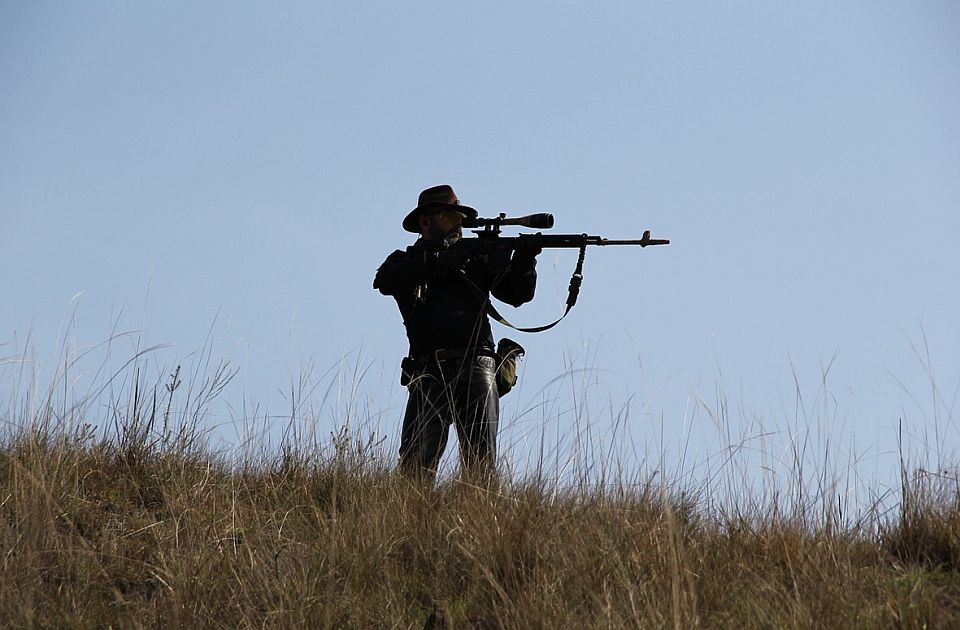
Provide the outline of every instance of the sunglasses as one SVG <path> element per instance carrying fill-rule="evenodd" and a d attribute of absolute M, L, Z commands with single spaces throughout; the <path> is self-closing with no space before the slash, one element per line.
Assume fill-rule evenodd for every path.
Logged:
<path fill-rule="evenodd" d="M 451 210 L 441 210 L 436 212 L 430 213 L 431 214 L 442 217 L 449 220 L 454 220 L 458 218 L 463 219 L 463 215 L 457 211 Z"/>

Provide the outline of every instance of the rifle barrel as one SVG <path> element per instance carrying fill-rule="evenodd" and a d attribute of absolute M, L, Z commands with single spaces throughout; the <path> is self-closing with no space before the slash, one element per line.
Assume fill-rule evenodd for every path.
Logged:
<path fill-rule="evenodd" d="M 534 241 L 537 246 L 544 248 L 562 248 L 579 247 L 585 245 L 637 245 L 644 247 L 651 245 L 666 245 L 671 242 L 667 239 L 651 239 L 649 231 L 645 231 L 642 239 L 608 239 L 598 236 L 583 234 L 522 234 L 516 238 Z"/>
<path fill-rule="evenodd" d="M 604 239 L 606 238 L 600 240 L 597 244 L 602 245 L 639 245 L 644 247 L 650 245 L 666 245 L 670 244 L 670 239 L 654 239 L 650 238 L 636 239 Z"/>

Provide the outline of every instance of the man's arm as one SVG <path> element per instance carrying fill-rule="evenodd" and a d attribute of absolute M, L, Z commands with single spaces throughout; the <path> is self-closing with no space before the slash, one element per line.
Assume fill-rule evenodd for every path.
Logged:
<path fill-rule="evenodd" d="M 397 250 L 390 254 L 377 270 L 373 284 L 373 288 L 379 290 L 382 294 L 392 296 L 398 295 L 422 282 L 426 275 L 425 265 L 423 261 L 412 259 L 401 250 Z"/>
<path fill-rule="evenodd" d="M 434 277 L 447 277 L 459 274 L 467 261 L 466 255 L 458 251 L 448 250 L 439 253 L 426 251 L 410 254 L 401 250 L 397 250 L 390 254 L 378 269 L 372 286 L 384 295 L 397 296 Z"/>
<path fill-rule="evenodd" d="M 543 249 L 536 247 L 523 247 L 515 250 L 511 259 L 510 270 L 496 280 L 491 288 L 492 295 L 502 301 L 515 307 L 519 306 L 532 300 L 534 296 L 537 276 L 536 271 L 536 256 L 540 254 Z"/>

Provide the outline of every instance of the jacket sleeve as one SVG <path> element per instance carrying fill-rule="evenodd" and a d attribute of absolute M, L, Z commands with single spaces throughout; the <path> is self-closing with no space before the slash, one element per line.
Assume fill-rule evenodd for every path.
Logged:
<path fill-rule="evenodd" d="M 396 296 L 422 282 L 425 276 L 425 266 L 422 261 L 418 261 L 410 258 L 401 250 L 397 250 L 390 254 L 377 270 L 372 287 L 387 296 Z"/>
<path fill-rule="evenodd" d="M 515 307 L 531 301 L 534 296 L 537 276 L 536 271 L 536 257 L 526 252 L 515 251 L 512 258 L 509 271 L 501 276 L 492 284 L 491 291 L 493 296 L 502 301 Z"/>

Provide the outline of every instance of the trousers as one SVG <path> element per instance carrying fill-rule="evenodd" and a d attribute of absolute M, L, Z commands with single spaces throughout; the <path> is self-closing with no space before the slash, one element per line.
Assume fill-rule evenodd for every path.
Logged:
<path fill-rule="evenodd" d="M 497 432 L 499 419 L 499 399 L 495 380 L 496 360 L 489 356 L 475 356 L 458 360 L 432 361 L 417 372 L 408 386 L 409 394 L 401 430 L 400 465 L 405 472 L 434 475 L 447 444 L 451 424 L 457 432 L 462 470 L 467 474 L 489 472 L 495 469 Z"/>

